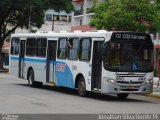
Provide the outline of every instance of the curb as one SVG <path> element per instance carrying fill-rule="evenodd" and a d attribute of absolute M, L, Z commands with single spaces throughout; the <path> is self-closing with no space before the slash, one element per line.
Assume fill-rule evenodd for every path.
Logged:
<path fill-rule="evenodd" d="M 8 73 L 10 71 L 6 70 L 0 70 L 0 73 Z"/>
<path fill-rule="evenodd" d="M 147 95 L 143 94 L 139 94 L 143 96 L 150 97 L 160 99 L 160 95 L 154 94 L 145 94 Z"/>

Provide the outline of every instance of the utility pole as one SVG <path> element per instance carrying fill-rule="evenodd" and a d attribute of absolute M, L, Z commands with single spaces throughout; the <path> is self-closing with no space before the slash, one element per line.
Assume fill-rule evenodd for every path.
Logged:
<path fill-rule="evenodd" d="M 29 18 L 28 30 L 29 34 L 31 31 L 31 24 L 30 26 L 31 22 L 31 16 L 32 6 L 30 6 L 29 17 Z"/>
<path fill-rule="evenodd" d="M 52 31 L 54 31 L 54 12 L 52 15 Z"/>

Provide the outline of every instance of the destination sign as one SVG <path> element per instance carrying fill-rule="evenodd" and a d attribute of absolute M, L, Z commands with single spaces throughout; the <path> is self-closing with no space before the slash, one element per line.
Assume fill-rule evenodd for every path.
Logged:
<path fill-rule="evenodd" d="M 145 34 L 142 33 L 129 33 L 125 32 L 127 33 L 123 32 L 125 33 L 118 32 L 117 33 L 113 33 L 112 38 L 110 39 L 114 40 L 118 39 L 116 40 L 148 40 L 146 39 L 150 40 L 150 35 L 148 34 L 143 33 Z"/>

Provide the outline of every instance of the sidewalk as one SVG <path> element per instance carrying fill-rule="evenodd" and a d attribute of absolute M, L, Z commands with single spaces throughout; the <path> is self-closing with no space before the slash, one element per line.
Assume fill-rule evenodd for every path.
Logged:
<path fill-rule="evenodd" d="M 0 73 L 8 73 L 10 71 L 7 69 L 0 69 Z"/>
<path fill-rule="evenodd" d="M 160 100 L 160 87 L 159 85 L 157 89 L 157 85 L 153 85 L 155 86 L 153 90 L 153 92 L 150 96 L 150 94 L 147 96 L 156 97 L 154 98 L 159 98 Z"/>
<path fill-rule="evenodd" d="M 3 65 L 4 69 L 0 69 L 0 73 L 5 73 L 9 72 L 9 66 L 4 66 Z"/>
<path fill-rule="evenodd" d="M 158 80 L 160 79 L 157 77 L 154 78 L 154 88 L 153 88 L 153 93 L 152 93 L 152 96 L 156 97 L 155 97 L 160 99 L 160 83 L 159 83 L 159 86 L 156 85 L 158 84 Z M 159 82 L 160 82 L 160 81 Z"/>

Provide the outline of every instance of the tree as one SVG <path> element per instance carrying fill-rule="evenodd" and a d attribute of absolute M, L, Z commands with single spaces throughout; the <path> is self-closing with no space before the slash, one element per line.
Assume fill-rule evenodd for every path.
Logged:
<path fill-rule="evenodd" d="M 95 27 L 98 29 L 114 30 L 123 31 L 142 31 L 140 32 L 149 31 L 156 31 L 160 30 L 160 0 L 106 0 L 102 2 L 98 2 L 98 0 L 95 0 L 93 5 L 92 10 L 95 14 L 92 17 L 90 23 L 90 25 Z"/>
<path fill-rule="evenodd" d="M 73 11 L 73 6 L 71 0 L 1 0 L 0 3 L 0 69 L 4 68 L 3 67 L 2 54 L 2 46 L 7 36 L 9 35 L 19 27 L 20 28 L 24 28 L 28 29 L 28 27 L 37 27 L 40 28 L 41 26 L 44 22 L 44 11 L 48 9 L 54 9 L 55 11 L 59 11 L 64 10 L 68 13 L 69 11 L 70 13 L 72 9 Z M 30 17 L 30 16 L 35 16 L 31 18 L 31 20 Z M 29 20 L 30 18 L 30 26 L 29 25 Z M 9 26 L 11 27 L 8 27 Z"/>

